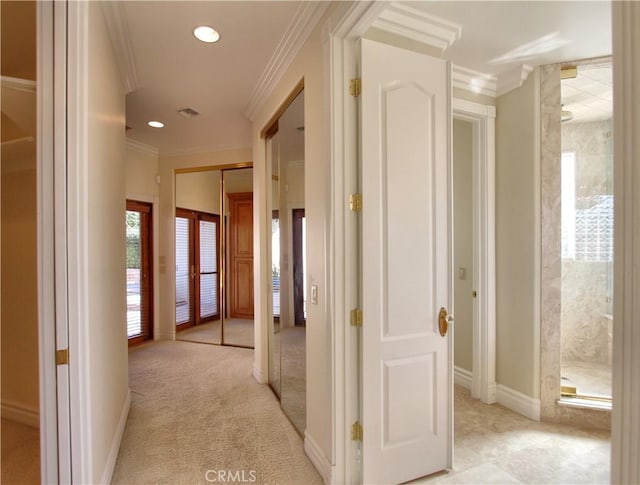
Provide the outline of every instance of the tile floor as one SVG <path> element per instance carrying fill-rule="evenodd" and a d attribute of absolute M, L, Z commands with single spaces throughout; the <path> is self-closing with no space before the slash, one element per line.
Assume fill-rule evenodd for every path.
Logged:
<path fill-rule="evenodd" d="M 591 484 L 610 483 L 610 433 L 606 431 L 582 429 L 570 426 L 545 423 L 532 421 L 497 404 L 487 405 L 471 398 L 469 391 L 456 385 L 455 398 L 455 417 L 454 466 L 453 470 L 417 480 L 412 484 L 450 483 L 455 484 L 499 484 L 514 483 L 537 484 Z"/>

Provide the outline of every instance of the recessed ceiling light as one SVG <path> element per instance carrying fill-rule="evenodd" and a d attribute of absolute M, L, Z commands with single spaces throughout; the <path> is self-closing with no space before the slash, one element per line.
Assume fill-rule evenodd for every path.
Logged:
<path fill-rule="evenodd" d="M 194 29 L 193 33 L 195 37 L 199 40 L 203 42 L 209 43 L 213 43 L 217 42 L 220 38 L 220 34 L 216 30 L 209 26 L 199 26 Z"/>
<path fill-rule="evenodd" d="M 148 125 L 155 128 L 162 128 L 164 127 L 164 123 L 157 121 L 150 121 L 149 120 Z"/>

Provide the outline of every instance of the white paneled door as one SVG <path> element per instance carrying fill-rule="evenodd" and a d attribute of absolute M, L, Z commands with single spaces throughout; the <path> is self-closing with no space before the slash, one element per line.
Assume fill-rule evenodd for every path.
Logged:
<path fill-rule="evenodd" d="M 449 64 L 443 60 L 368 40 L 361 40 L 361 136 L 363 209 L 362 214 L 362 292 L 364 321 L 362 333 L 362 381 L 363 483 L 400 483 L 451 467 L 452 447 L 452 333 L 441 336 L 438 317 L 441 308 L 452 308 L 451 286 L 450 147 L 451 120 Z"/>

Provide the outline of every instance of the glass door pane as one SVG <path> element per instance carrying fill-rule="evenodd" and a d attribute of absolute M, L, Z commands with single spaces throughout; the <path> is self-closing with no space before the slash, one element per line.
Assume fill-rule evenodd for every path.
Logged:
<path fill-rule="evenodd" d="M 203 320 L 213 318 L 219 315 L 218 302 L 218 264 L 217 257 L 218 223 L 214 221 L 200 220 L 199 225 L 200 272 L 200 319 Z"/>
<path fill-rule="evenodd" d="M 183 217 L 176 217 L 175 227 L 176 235 L 176 325 L 184 324 L 190 322 L 192 313 L 191 288 L 190 233 L 190 219 Z"/>
<path fill-rule="evenodd" d="M 148 203 L 127 200 L 126 207 L 126 288 L 127 310 L 127 337 L 130 344 L 152 338 L 153 294 L 152 283 L 151 232 L 151 217 L 152 205 Z"/>
<path fill-rule="evenodd" d="M 614 224 L 612 124 L 612 71 L 610 62 L 596 65 L 579 65 L 576 78 L 562 80 L 562 106 L 561 209 L 562 262 L 561 309 L 561 385 L 564 396 L 577 395 L 584 398 L 611 399 L 613 317 L 611 309 L 612 293 L 613 233 Z"/>
<path fill-rule="evenodd" d="M 141 241 L 140 212 L 127 210 L 126 213 L 126 276 L 127 298 L 127 337 L 130 338 L 138 336 L 142 334 L 141 302 Z"/>

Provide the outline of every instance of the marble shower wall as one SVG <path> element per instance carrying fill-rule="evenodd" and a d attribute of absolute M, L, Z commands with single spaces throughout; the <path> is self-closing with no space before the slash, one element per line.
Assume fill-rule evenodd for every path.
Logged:
<path fill-rule="evenodd" d="M 607 364 L 611 364 L 611 319 L 606 316 L 609 312 L 610 283 L 609 279 L 611 262 L 607 261 L 602 253 L 600 257 L 587 261 L 579 256 L 575 259 L 562 259 L 562 362 L 580 361 Z M 612 151 L 611 140 L 612 124 L 611 120 L 581 123 L 571 122 L 562 124 L 562 152 L 575 152 L 576 207 L 580 207 L 600 196 L 612 194 Z"/>
<path fill-rule="evenodd" d="M 607 410 L 599 410 L 570 407 L 560 404 L 560 382 L 562 358 L 562 340 L 561 323 L 563 302 L 561 293 L 563 269 L 561 254 L 561 154 L 563 147 L 561 139 L 561 86 L 559 65 L 541 66 L 540 93 L 540 234 L 541 243 L 540 260 L 540 412 L 543 421 L 564 423 L 593 428 L 611 429 L 611 412 Z M 589 181 L 588 185 L 597 186 L 596 182 Z"/>

